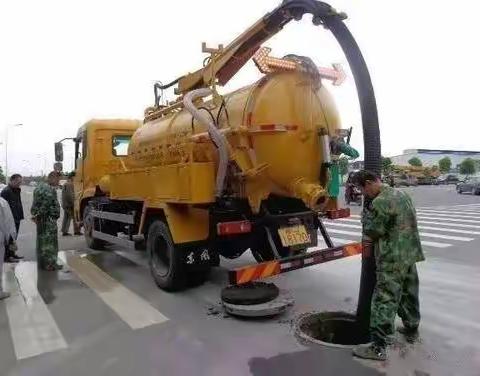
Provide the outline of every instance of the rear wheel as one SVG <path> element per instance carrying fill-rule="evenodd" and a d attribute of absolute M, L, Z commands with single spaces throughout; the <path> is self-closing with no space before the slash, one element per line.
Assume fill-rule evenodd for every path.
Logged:
<path fill-rule="evenodd" d="M 88 247 L 95 250 L 99 250 L 103 249 L 106 243 L 100 239 L 96 239 L 93 237 L 94 223 L 94 218 L 91 213 L 92 209 L 91 206 L 87 206 L 84 211 L 83 219 L 84 231 L 84 236 Z"/>
<path fill-rule="evenodd" d="M 158 286 L 162 289 L 168 291 L 178 291 L 183 289 L 187 286 L 186 270 L 186 266 L 183 259 L 181 251 L 175 247 L 168 227 L 162 220 L 156 220 L 149 226 L 147 241 L 147 250 L 149 257 L 149 263 L 152 276 Z"/>
<path fill-rule="evenodd" d="M 458 194 L 462 194 L 463 192 L 461 188 L 462 187 L 457 186 L 457 190 L 456 188 Z"/>

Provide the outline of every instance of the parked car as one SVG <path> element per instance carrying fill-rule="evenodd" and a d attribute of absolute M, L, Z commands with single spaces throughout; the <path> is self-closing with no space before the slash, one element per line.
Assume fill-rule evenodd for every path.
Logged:
<path fill-rule="evenodd" d="M 471 192 L 471 193 L 476 195 L 480 195 L 480 177 L 469 177 L 464 180 L 466 181 L 457 184 L 457 192 L 460 194 L 467 192 Z"/>
<path fill-rule="evenodd" d="M 416 177 L 405 174 L 395 174 L 397 175 L 393 175 L 393 182 L 395 187 L 399 187 L 404 186 L 408 187 L 411 186 L 416 186 L 418 185 L 418 181 Z"/>
<path fill-rule="evenodd" d="M 29 186 L 34 187 L 38 186 L 36 185 L 38 184 L 34 181 L 31 181 L 29 184 Z"/>
<path fill-rule="evenodd" d="M 442 175 L 437 178 L 436 184 L 440 185 L 449 184 L 457 184 L 459 181 L 459 179 L 457 175 L 453 174 L 445 174 L 447 175 Z"/>

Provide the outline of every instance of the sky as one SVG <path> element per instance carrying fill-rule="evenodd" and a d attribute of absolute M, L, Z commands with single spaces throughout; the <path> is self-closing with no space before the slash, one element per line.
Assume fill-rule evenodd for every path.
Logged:
<path fill-rule="evenodd" d="M 0 165 L 5 167 L 5 138 L 8 129 L 8 168 L 10 173 L 17 172 L 28 175 L 51 169 L 53 164 L 53 143 L 61 138 L 74 136 L 81 125 L 92 118 L 142 118 L 144 109 L 153 103 L 153 83 L 158 80 L 166 82 L 200 67 L 205 56 L 201 52 L 201 41 L 213 45 L 229 42 L 258 19 L 278 5 L 280 0 L 233 1 L 227 0 L 178 1 L 144 0 L 127 1 L 99 0 L 17 0 L 0 2 L 0 140 Z M 475 17 L 480 6 L 469 0 L 443 1 L 332 0 L 330 4 L 349 15 L 347 24 L 360 46 L 371 74 L 378 106 L 383 154 L 389 156 L 400 154 L 404 149 L 421 148 L 480 150 L 478 119 L 478 102 L 480 55 L 472 39 L 480 33 L 480 24 Z M 301 21 L 292 23 L 264 45 L 273 48 L 271 55 L 282 56 L 291 53 L 309 56 L 319 65 L 328 66 L 332 63 L 342 63 L 349 74 L 347 80 L 341 87 L 329 87 L 334 96 L 341 115 L 343 128 L 354 126 L 352 144 L 363 152 L 361 121 L 355 86 L 344 55 L 329 32 L 322 28 L 313 26 L 307 16 Z M 257 80 L 262 76 L 250 61 L 224 89 L 224 93 Z M 65 170 L 73 164 L 72 148 L 66 147 Z M 173 100 L 173 92 L 166 95 Z"/>

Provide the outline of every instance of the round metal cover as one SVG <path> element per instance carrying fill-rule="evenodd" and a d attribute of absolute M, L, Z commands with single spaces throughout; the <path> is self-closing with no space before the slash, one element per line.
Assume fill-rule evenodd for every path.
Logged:
<path fill-rule="evenodd" d="M 221 298 L 224 303 L 239 305 L 252 305 L 266 303 L 273 300 L 279 296 L 279 288 L 272 283 L 258 282 L 245 283 L 247 284 L 229 286 L 223 289 L 221 294 Z"/>
<path fill-rule="evenodd" d="M 270 317 L 282 314 L 288 309 L 286 308 L 293 306 L 294 302 L 293 298 L 286 293 L 281 293 L 278 297 L 268 302 L 259 304 L 247 305 L 239 305 L 231 304 L 224 302 L 223 303 L 226 312 L 231 315 L 236 316 L 247 317 L 251 318 Z"/>

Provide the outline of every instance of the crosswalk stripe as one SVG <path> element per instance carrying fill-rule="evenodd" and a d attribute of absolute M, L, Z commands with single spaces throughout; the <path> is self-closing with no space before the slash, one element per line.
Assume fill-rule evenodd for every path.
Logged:
<path fill-rule="evenodd" d="M 480 232 L 473 231 L 469 230 L 465 230 L 446 228 L 437 227 L 423 226 L 419 226 L 419 229 L 426 230 L 430 230 L 447 232 L 458 233 L 474 235 L 480 235 Z"/>
<path fill-rule="evenodd" d="M 473 231 L 469 230 L 465 230 L 446 228 L 439 227 L 423 226 L 422 227 L 421 225 L 417 227 L 421 230 L 431 230 L 444 232 L 448 232 L 465 234 L 476 235 L 480 235 L 480 232 Z M 358 225 L 342 223 L 335 222 L 331 221 L 333 222 L 326 222 L 326 225 L 340 227 L 350 228 L 361 229 L 362 227 L 360 224 Z"/>
<path fill-rule="evenodd" d="M 341 223 L 329 222 L 325 224 L 329 226 L 343 227 L 348 228 L 352 228 L 361 229 L 362 227 L 361 225 L 357 225 Z"/>
<path fill-rule="evenodd" d="M 460 211 L 450 211 L 442 210 L 444 211 L 434 210 L 418 210 L 417 213 L 422 213 L 433 214 L 437 213 L 439 214 L 458 215 L 464 215 L 465 213 L 465 217 L 473 217 L 480 218 L 480 213 L 475 211 L 476 212 Z M 479 214 L 479 216 L 474 216 L 471 214 Z"/>
<path fill-rule="evenodd" d="M 337 221 L 344 222 L 351 222 L 358 223 L 361 221 L 358 219 L 353 219 L 345 218 L 342 218 L 334 220 L 336 223 Z"/>
<path fill-rule="evenodd" d="M 442 220 L 446 222 L 444 222 L 432 221 L 420 219 L 418 221 L 419 224 L 431 224 L 452 227 L 467 228 L 476 229 L 480 230 L 480 225 L 475 225 L 460 223 L 450 223 L 449 221 L 442 218 L 438 218 L 438 220 L 442 221 Z M 360 220 L 358 219 L 353 219 L 344 218 L 340 219 L 337 219 L 333 221 L 324 221 L 325 224 L 333 224 L 342 222 L 353 223 L 361 224 Z M 468 224 L 471 221 L 467 221 Z M 428 217 L 423 217 L 426 218 Z M 463 222 L 465 221 L 460 221 Z"/>
<path fill-rule="evenodd" d="M 457 223 L 441 222 L 431 221 L 419 220 L 418 223 L 425 224 L 430 224 L 446 226 L 452 227 L 469 228 L 476 229 L 480 229 L 480 226 L 476 225 L 463 224 Z"/>
<path fill-rule="evenodd" d="M 444 235 L 435 233 L 421 232 L 423 231 L 419 232 L 420 236 L 425 237 L 430 237 L 434 238 L 451 240 L 464 241 L 473 241 L 474 239 L 475 238 L 471 238 L 456 236 Z M 361 236 L 361 232 L 354 232 L 336 229 L 335 228 L 327 227 L 327 228 L 329 232 L 342 234 L 356 236 Z M 345 225 L 341 226 L 345 226 L 361 229 L 361 226 Z"/>
<path fill-rule="evenodd" d="M 424 237 L 428 237 L 442 239 L 450 240 L 465 241 L 473 241 L 474 239 L 475 238 L 470 238 L 457 236 L 445 235 L 434 233 L 432 233 L 420 232 L 420 236 Z"/>
<path fill-rule="evenodd" d="M 422 245 L 431 246 L 431 247 L 440 248 L 446 248 L 452 246 L 451 244 L 447 243 L 441 243 L 429 241 L 426 241 L 422 239 L 421 241 Z M 356 232 L 351 231 L 347 231 L 335 229 L 328 228 L 328 231 L 332 233 L 336 233 L 346 235 L 354 236 L 359 237 L 361 236 L 361 232 L 355 231 Z M 430 238 L 430 236 L 428 235 L 436 235 L 436 234 L 423 235 Z M 442 237 L 443 239 L 443 236 L 437 236 L 438 238 Z"/>
<path fill-rule="evenodd" d="M 336 229 L 328 228 L 328 232 L 340 234 L 354 236 L 361 236 L 361 232 L 357 231 L 353 232 L 354 231 L 348 231 Z"/>
<path fill-rule="evenodd" d="M 441 217 L 456 218 L 476 219 L 480 219 L 480 216 L 467 215 L 447 214 L 439 214 L 431 212 L 419 211 L 416 213 L 419 215 L 429 215 Z M 444 213 L 446 212 L 442 212 L 440 213 Z"/>
<path fill-rule="evenodd" d="M 168 318 L 161 313 L 145 300 L 125 287 L 106 273 L 85 257 L 82 257 L 71 252 L 60 252 L 58 257 L 90 288 L 124 321 L 133 329 L 138 329 L 168 321 Z"/>
<path fill-rule="evenodd" d="M 25 359 L 45 353 L 67 348 L 67 344 L 51 313 L 43 300 L 36 287 L 37 281 L 37 267 L 35 262 L 23 262 L 16 265 L 4 264 L 5 289 L 11 293 L 11 297 L 5 300 L 6 308 L 14 350 L 16 355 L 17 359 Z"/>
<path fill-rule="evenodd" d="M 441 243 L 428 241 L 421 240 L 421 244 L 425 246 L 428 246 L 436 248 L 447 248 L 452 246 L 452 244 L 445 243 Z"/>
<path fill-rule="evenodd" d="M 447 218 L 436 216 L 430 216 L 422 215 L 418 215 L 418 218 L 425 219 L 430 219 L 440 221 L 458 222 L 473 223 L 480 224 L 480 221 L 474 220 L 451 218 Z"/>

